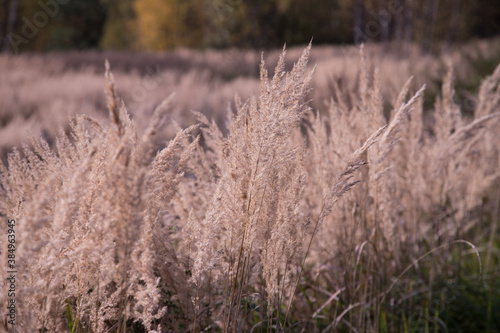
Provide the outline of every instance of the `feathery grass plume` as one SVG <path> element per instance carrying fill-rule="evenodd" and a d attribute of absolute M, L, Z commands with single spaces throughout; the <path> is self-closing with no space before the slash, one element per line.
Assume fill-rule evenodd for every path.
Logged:
<path fill-rule="evenodd" d="M 199 289 L 209 273 L 223 288 L 224 302 L 221 316 L 225 330 L 236 330 L 245 325 L 241 317 L 246 311 L 238 305 L 256 291 L 266 302 L 264 316 L 271 315 L 289 293 L 291 277 L 296 275 L 297 259 L 306 220 L 299 209 L 299 202 L 304 188 L 305 176 L 303 164 L 303 147 L 296 146 L 292 136 L 299 130 L 300 121 L 308 110 L 304 103 L 311 74 L 305 75 L 310 46 L 308 46 L 290 73 L 284 72 L 285 50 L 281 54 L 273 78 L 269 79 L 264 62 L 261 63 L 261 87 L 259 97 L 251 99 L 239 107 L 227 137 L 222 141 L 218 130 L 211 124 L 204 130 L 208 137 L 206 144 L 214 151 L 222 149 L 222 156 L 215 161 L 220 174 L 212 201 L 201 224 L 206 228 L 196 243 L 197 250 L 193 265 L 193 278 Z"/>
<path fill-rule="evenodd" d="M 409 117 L 417 100 L 422 97 L 425 85 L 417 91 L 413 97 L 393 112 L 386 131 L 381 137 L 378 146 L 371 150 L 369 154 L 368 160 L 371 166 L 369 170 L 370 184 L 370 193 L 374 200 L 374 208 L 372 217 L 377 231 L 382 231 L 379 235 L 390 249 L 398 248 L 394 243 L 398 242 L 398 237 L 394 236 L 401 232 L 399 221 L 394 219 L 393 212 L 402 210 L 403 209 L 398 201 L 393 199 L 393 193 L 397 192 L 397 184 L 399 174 L 398 165 L 390 155 L 393 154 L 400 154 L 400 151 L 396 148 L 401 147 L 400 142 L 402 136 L 400 132 L 405 129 L 409 131 Z M 404 87 L 401 94 L 406 94 Z"/>
<path fill-rule="evenodd" d="M 399 147 L 404 126 L 409 126 L 410 112 L 421 98 L 424 88 L 420 89 L 408 102 L 404 102 L 407 94 L 410 80 L 404 85 L 395 103 L 395 108 L 391 115 L 390 121 L 386 126 L 380 95 L 380 86 L 377 69 L 374 71 L 372 86 L 368 82 L 368 77 L 363 52 L 362 57 L 360 80 L 360 99 L 358 103 L 354 102 L 354 108 L 348 111 L 339 107 L 337 103 L 332 102 L 329 109 L 329 124 L 318 116 L 312 123 L 312 130 L 309 134 L 313 161 L 322 161 L 321 167 L 314 163 L 309 169 L 309 179 L 312 184 L 324 182 L 325 172 L 324 168 L 325 160 L 329 162 L 328 174 L 332 177 L 331 171 L 338 165 L 347 163 L 348 167 L 343 171 L 337 171 L 342 177 L 329 194 L 331 209 L 319 214 L 318 218 L 326 220 L 317 233 L 318 238 L 311 248 L 311 260 L 318 263 L 327 261 L 339 266 L 344 272 L 343 282 L 322 272 L 321 277 L 338 286 L 345 286 L 343 294 L 349 301 L 344 314 L 372 301 L 377 292 L 383 292 L 377 279 L 363 286 L 365 292 L 361 293 L 357 286 L 368 272 L 358 269 L 366 256 L 368 267 L 374 267 L 374 262 L 396 257 L 400 249 L 399 242 L 395 241 L 397 219 L 392 215 L 397 201 L 393 200 L 392 193 L 397 190 L 398 178 L 392 171 L 398 165 L 394 162 L 396 155 L 395 148 Z M 378 267 L 380 277 L 397 269 L 399 259 L 393 263 L 386 262 L 387 267 Z M 355 182 L 349 178 L 350 173 L 360 168 L 367 162 L 368 166 L 361 171 L 361 179 Z M 366 142 L 349 159 L 354 146 L 361 139 Z M 373 245 L 379 258 L 374 258 L 371 250 L 363 251 Z M 343 200 L 334 206 L 339 197 L 331 193 L 343 194 Z M 361 182 L 356 189 L 346 193 L 357 182 Z M 371 135 L 370 131 L 377 125 L 382 126 Z M 339 315 L 332 323 L 339 323 L 343 315 Z M 360 324 L 364 319 L 364 312 L 360 312 Z M 380 304 L 374 302 L 376 311 L 380 310 Z M 324 130 L 328 125 L 330 129 L 329 133 Z M 330 303 L 334 298 L 328 298 Z M 367 152 L 369 146 L 373 147 Z"/>
<path fill-rule="evenodd" d="M 495 112 L 498 108 L 500 103 L 500 99 L 499 95 L 500 91 L 500 65 L 498 65 L 495 70 L 493 74 L 485 79 L 481 85 L 478 95 L 478 101 L 477 106 L 475 112 L 475 117 L 479 118 L 487 114 Z"/>
<path fill-rule="evenodd" d="M 325 192 L 322 201 L 321 209 L 318 216 L 311 234 L 309 243 L 301 264 L 300 273 L 296 281 L 294 291 L 287 305 L 287 311 L 285 319 L 285 325 L 286 325 L 296 290 L 299 283 L 300 276 L 304 268 L 305 262 L 309 254 L 314 239 L 325 218 L 330 215 L 335 204 L 344 194 L 350 191 L 360 180 L 353 181 L 352 179 L 353 175 L 359 168 L 368 163 L 364 160 L 364 156 L 369 148 L 376 143 L 378 139 L 384 132 L 387 126 L 382 126 L 365 141 L 362 146 L 352 153 L 348 160 L 347 166 L 344 169 L 340 174 L 334 184 L 329 190 Z M 311 135 L 314 137 L 319 132 L 315 132 Z"/>
<path fill-rule="evenodd" d="M 451 63 L 448 63 L 448 70 L 442 88 L 442 99 L 438 99 L 436 102 L 435 109 L 437 111 L 435 115 L 436 120 L 435 133 L 439 140 L 444 141 L 461 126 L 461 115 L 458 107 L 453 100 L 455 92 L 453 88 L 453 68 Z"/>
<path fill-rule="evenodd" d="M 2 200 L 2 214 L 17 219 L 18 262 L 23 268 L 19 283 L 18 316 L 28 330 L 45 329 L 61 332 L 67 324 L 61 315 L 66 302 L 76 309 L 75 315 L 81 328 L 99 332 L 115 327 L 119 331 L 125 331 L 128 318 L 138 320 L 151 331 L 158 330 L 167 310 L 161 304 L 160 280 L 166 281 L 176 268 L 169 271 L 158 269 L 158 264 L 170 259 L 175 267 L 175 250 L 159 251 L 169 245 L 168 234 L 160 233 L 162 221 L 161 209 L 171 200 L 184 176 L 184 169 L 197 144 L 197 139 L 188 146 L 183 146 L 183 141 L 195 127 L 181 131 L 169 145 L 155 156 L 151 140 L 159 128 L 170 99 L 157 108 L 149 128 L 140 141 L 137 137 L 132 122 L 123 106 L 118 110 L 111 73 L 107 64 L 107 84 L 108 104 L 112 126 L 107 129 L 96 121 L 86 116 L 77 117 L 72 126 L 71 139 L 62 131 L 56 140 L 56 152 L 43 139 L 31 142 L 34 148 L 24 147 L 24 158 L 16 150 L 10 155 L 7 169 L 2 163 L 1 182 L 6 200 Z"/>
<path fill-rule="evenodd" d="M 115 84 L 113 75 L 110 70 L 110 65 L 108 60 L 105 60 L 105 72 L 106 90 L 105 90 L 107 98 L 107 105 L 111 121 L 116 125 L 118 130 L 121 131 L 120 119 L 118 106 L 117 97 L 115 91 Z"/>
<path fill-rule="evenodd" d="M 431 149 L 434 155 L 433 173 L 438 181 L 434 182 L 436 199 L 445 209 L 451 212 L 458 223 L 471 225 L 469 214 L 474 208 L 480 204 L 478 199 L 490 185 L 492 180 L 491 176 L 498 173 L 489 168 L 496 159 L 486 147 L 492 138 L 492 130 L 496 123 L 498 126 L 498 109 L 487 107 L 491 112 L 484 114 L 485 105 L 484 98 L 491 101 L 498 106 L 498 100 L 496 96 L 500 91 L 493 82 L 498 81 L 497 71 L 489 78 L 484 81 L 481 87 L 479 95 L 481 99 L 475 113 L 475 119 L 467 121 L 461 117 L 459 108 L 453 103 L 454 91 L 451 87 L 451 66 L 443 87 L 443 104 L 436 103 L 436 142 Z M 451 230 L 442 230 L 444 234 L 454 234 Z M 489 95 L 484 94 L 489 91 Z"/>

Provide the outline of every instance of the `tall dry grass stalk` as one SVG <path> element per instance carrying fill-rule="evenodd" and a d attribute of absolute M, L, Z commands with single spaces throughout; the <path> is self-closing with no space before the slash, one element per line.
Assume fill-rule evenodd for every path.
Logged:
<path fill-rule="evenodd" d="M 411 78 L 394 100 L 388 120 L 385 115 L 380 70 L 369 71 L 363 51 L 358 89 L 347 94 L 336 84 L 325 115 L 311 110 L 308 101 L 313 71 L 307 71 L 310 44 L 289 72 L 285 70 L 285 48 L 280 55 L 273 77 L 269 77 L 263 59 L 260 68 L 260 94 L 245 101 L 235 98 L 235 114 L 230 109 L 226 118 L 227 134 L 200 112 L 195 114 L 201 124 L 182 129 L 159 150 L 154 137 L 161 133 L 173 96 L 158 105 L 143 136 L 139 136 L 122 101 L 118 99 L 112 75 L 106 63 L 106 91 L 110 125 L 83 115 L 75 117 L 69 135 L 61 130 L 52 148 L 42 137 L 9 154 L 8 163 L 0 166 L 1 217 L 16 220 L 18 280 L 17 298 L 19 331 L 47 330 L 60 332 L 69 328 L 68 310 L 77 318 L 77 332 L 126 332 L 137 322 L 148 331 L 249 331 L 316 330 L 379 331 L 389 295 L 393 295 L 391 302 L 405 302 L 392 290 L 410 288 L 413 280 L 404 273 L 428 251 L 423 244 L 438 249 L 463 236 L 481 221 L 477 208 L 491 209 L 482 203 L 499 181 L 500 67 L 481 85 L 474 119 L 464 119 L 454 98 L 452 66 L 443 83 L 441 98 L 436 101 L 433 129 L 423 124 L 423 87 L 409 98 Z M 429 283 L 447 267 L 447 256 L 437 256 L 431 265 Z M 491 231 L 497 231 L 498 208 Z M 0 303 L 5 304 L 7 296 L 2 288 Z M 489 248 L 487 263 L 496 255 Z M 0 270 L 0 278 L 5 281 L 7 272 Z M 5 306 L 0 311 L 5 319 Z"/>

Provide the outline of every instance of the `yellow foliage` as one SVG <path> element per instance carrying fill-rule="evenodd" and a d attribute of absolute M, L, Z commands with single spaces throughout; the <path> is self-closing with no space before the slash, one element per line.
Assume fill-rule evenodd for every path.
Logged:
<path fill-rule="evenodd" d="M 142 49 L 157 51 L 178 46 L 182 46 L 195 47 L 201 45 L 203 34 L 203 2 L 195 1 L 165 0 L 134 0 L 134 7 L 136 14 L 136 18 L 137 46 Z"/>
<path fill-rule="evenodd" d="M 134 3 L 134 7 L 136 14 L 136 20 L 139 46 L 144 47 L 150 50 L 159 50 L 167 48 L 169 46 L 168 33 L 173 30 L 173 26 L 176 22 L 173 22 L 173 1 L 165 0 L 136 0 Z"/>

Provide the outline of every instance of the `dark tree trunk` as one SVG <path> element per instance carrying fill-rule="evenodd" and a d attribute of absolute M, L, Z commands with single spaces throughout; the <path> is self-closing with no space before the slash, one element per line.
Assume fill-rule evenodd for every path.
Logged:
<path fill-rule="evenodd" d="M 388 7 L 387 0 L 381 0 L 380 2 L 379 19 L 381 26 L 381 41 L 385 43 L 389 40 L 389 34 L 390 16 L 385 15 L 387 14 L 391 15 L 389 12 Z"/>
<path fill-rule="evenodd" d="M 7 0 L 1 0 L 0 13 L 0 50 L 4 49 L 3 48 L 4 43 L 6 43 L 6 27 L 7 17 L 8 5 Z"/>
<path fill-rule="evenodd" d="M 424 43 L 423 47 L 425 52 L 430 52 L 432 48 L 433 42 L 434 29 L 438 11 L 439 5 L 439 0 L 426 0 L 426 6 L 424 10 L 424 16 L 425 14 L 424 21 L 426 22 L 425 29 L 424 39 Z"/>
<path fill-rule="evenodd" d="M 18 0 L 11 0 L 10 3 L 8 11 L 6 28 L 5 31 L 5 36 L 3 39 L 2 51 L 7 52 L 10 50 L 10 42 L 8 37 L 9 35 L 13 30 L 17 15 Z"/>
<path fill-rule="evenodd" d="M 363 0 L 357 0 L 355 1 L 354 10 L 354 40 L 355 44 L 359 44 L 364 41 L 365 37 L 364 38 L 363 16 L 364 7 Z"/>
<path fill-rule="evenodd" d="M 452 3 L 451 13 L 450 24 L 448 31 L 447 40 L 448 46 L 455 41 L 460 20 L 460 16 L 462 0 L 454 0 Z"/>
<path fill-rule="evenodd" d="M 404 42 L 404 49 L 403 51 L 406 56 L 409 52 L 410 52 L 413 40 L 413 10 L 414 12 L 413 4 L 413 0 L 405 0 L 404 19 L 404 34 L 403 38 Z"/>
<path fill-rule="evenodd" d="M 395 44 L 398 50 L 401 50 L 402 43 L 404 35 L 405 21 L 404 12 L 405 14 L 405 9 L 404 9 L 398 13 L 395 14 L 394 33 L 393 38 L 395 42 Z"/>
<path fill-rule="evenodd" d="M 405 5 L 404 18 L 405 18 L 404 29 L 405 30 L 404 37 L 405 42 L 409 44 L 413 41 L 413 0 L 407 0 L 405 1 Z"/>

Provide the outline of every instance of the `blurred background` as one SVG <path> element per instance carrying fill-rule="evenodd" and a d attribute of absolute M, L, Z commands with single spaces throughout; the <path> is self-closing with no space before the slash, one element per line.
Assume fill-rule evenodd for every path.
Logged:
<path fill-rule="evenodd" d="M 406 80 L 413 75 L 413 91 L 426 84 L 424 109 L 432 109 L 450 60 L 455 68 L 456 101 L 466 116 L 472 116 L 478 88 L 484 78 L 491 74 L 500 60 L 500 29 L 500 0 L 465 1 L 460 0 L 84 0 L 0 0 L 0 157 L 4 160 L 11 149 L 41 135 L 50 143 L 59 129 L 69 130 L 69 120 L 76 114 L 83 113 L 103 121 L 108 117 L 104 94 L 104 61 L 108 59 L 116 79 L 117 91 L 135 122 L 139 131 L 145 126 L 155 107 L 172 92 L 177 94 L 170 115 L 182 127 L 196 122 L 192 109 L 216 120 L 223 129 L 228 108 L 234 110 L 234 95 L 239 95 L 242 100 L 259 93 L 259 65 L 262 54 L 268 68 L 273 69 L 285 42 L 287 46 L 287 70 L 297 60 L 305 45 L 314 39 L 309 64 L 318 66 L 313 79 L 310 103 L 312 108 L 323 113 L 331 97 L 337 94 L 336 87 L 347 96 L 357 88 L 360 64 L 359 44 L 364 43 L 368 70 L 379 69 L 386 112 Z"/>
<path fill-rule="evenodd" d="M 209 48 L 280 48 L 285 42 L 289 45 L 308 43 L 313 36 L 315 44 L 345 44 L 367 42 L 415 43 L 427 51 L 439 51 L 441 47 L 475 38 L 487 38 L 500 34 L 500 4 L 498 0 L 465 1 L 461 0 L 199 0 L 0 0 L 0 49 L 5 52 L 40 51 L 83 49 L 154 51 L 183 47 L 202 49 Z"/>

